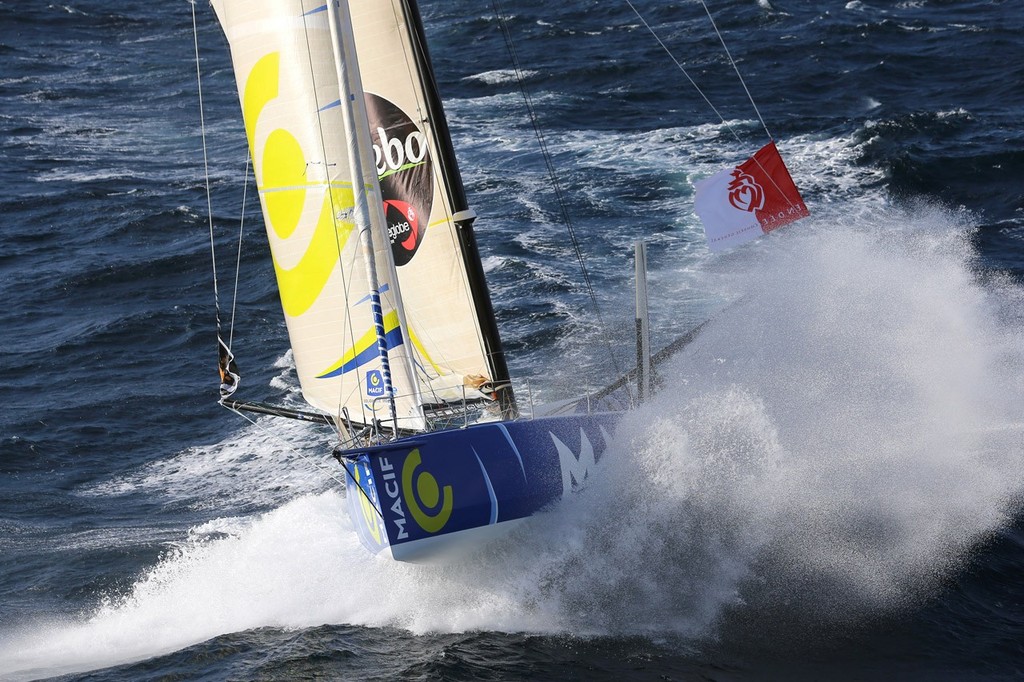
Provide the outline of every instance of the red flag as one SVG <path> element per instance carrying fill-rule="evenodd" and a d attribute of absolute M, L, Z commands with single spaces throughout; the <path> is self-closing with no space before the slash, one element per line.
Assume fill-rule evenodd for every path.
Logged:
<path fill-rule="evenodd" d="M 774 143 L 770 142 L 740 166 L 722 171 L 696 184 L 695 210 L 704 224 L 710 250 L 717 251 L 748 241 L 784 225 L 810 215 Z"/>

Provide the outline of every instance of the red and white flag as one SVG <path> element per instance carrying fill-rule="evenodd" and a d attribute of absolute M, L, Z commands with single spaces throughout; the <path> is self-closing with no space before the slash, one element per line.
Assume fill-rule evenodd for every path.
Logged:
<path fill-rule="evenodd" d="M 703 222 L 711 251 L 720 251 L 751 240 L 789 223 L 810 215 L 774 143 L 770 142 L 749 159 L 735 168 L 727 169 L 696 183 L 695 211 Z"/>

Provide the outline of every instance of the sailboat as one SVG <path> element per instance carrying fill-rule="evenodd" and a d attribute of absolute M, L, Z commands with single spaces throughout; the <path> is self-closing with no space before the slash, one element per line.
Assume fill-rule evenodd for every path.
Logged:
<path fill-rule="evenodd" d="M 301 392 L 310 410 L 236 400 L 240 377 L 229 345 L 220 334 L 221 403 L 230 408 L 314 421 L 333 426 L 339 437 L 333 456 L 343 468 L 348 509 L 355 531 L 366 548 L 401 561 L 435 561 L 465 554 L 581 487 L 608 447 L 623 410 L 652 395 L 652 366 L 690 341 L 699 328 L 652 356 L 646 311 L 645 250 L 637 244 L 637 369 L 597 394 L 522 415 L 510 378 L 474 234 L 475 216 L 464 191 L 415 0 L 211 0 L 228 40 L 252 163 Z M 747 161 L 697 184 L 697 211 L 705 221 L 711 251 L 725 249 L 809 215 L 772 141 Z"/>
<path fill-rule="evenodd" d="M 221 402 L 232 409 L 262 412 L 329 423 L 339 434 L 334 456 L 343 468 L 348 511 L 360 540 L 371 551 L 402 561 L 438 561 L 473 550 L 582 485 L 608 446 L 621 412 L 592 410 L 585 399 L 562 404 L 554 413 L 522 415 L 510 378 L 473 231 L 475 216 L 466 199 L 415 0 L 212 0 L 212 4 L 229 42 L 247 139 L 297 375 L 308 411 L 235 400 L 240 377 L 228 344 L 220 340 Z"/>

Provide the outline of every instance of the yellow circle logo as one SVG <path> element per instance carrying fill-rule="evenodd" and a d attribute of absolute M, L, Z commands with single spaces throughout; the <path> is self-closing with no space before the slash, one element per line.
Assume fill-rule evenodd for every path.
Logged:
<path fill-rule="evenodd" d="M 453 494 L 451 486 L 445 486 L 441 490 L 435 477 L 427 471 L 416 471 L 423 465 L 419 449 L 413 449 L 406 459 L 402 471 L 402 491 L 413 518 L 422 529 L 430 533 L 436 533 L 442 529 L 449 520 L 453 507 Z"/>

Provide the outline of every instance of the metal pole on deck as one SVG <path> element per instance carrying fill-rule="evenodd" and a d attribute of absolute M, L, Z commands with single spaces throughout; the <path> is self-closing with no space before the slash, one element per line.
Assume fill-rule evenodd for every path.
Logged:
<path fill-rule="evenodd" d="M 638 403 L 643 403 L 651 394 L 651 362 L 649 321 L 646 276 L 646 246 L 643 240 L 635 241 L 636 317 L 637 378 L 638 396 Z"/>

